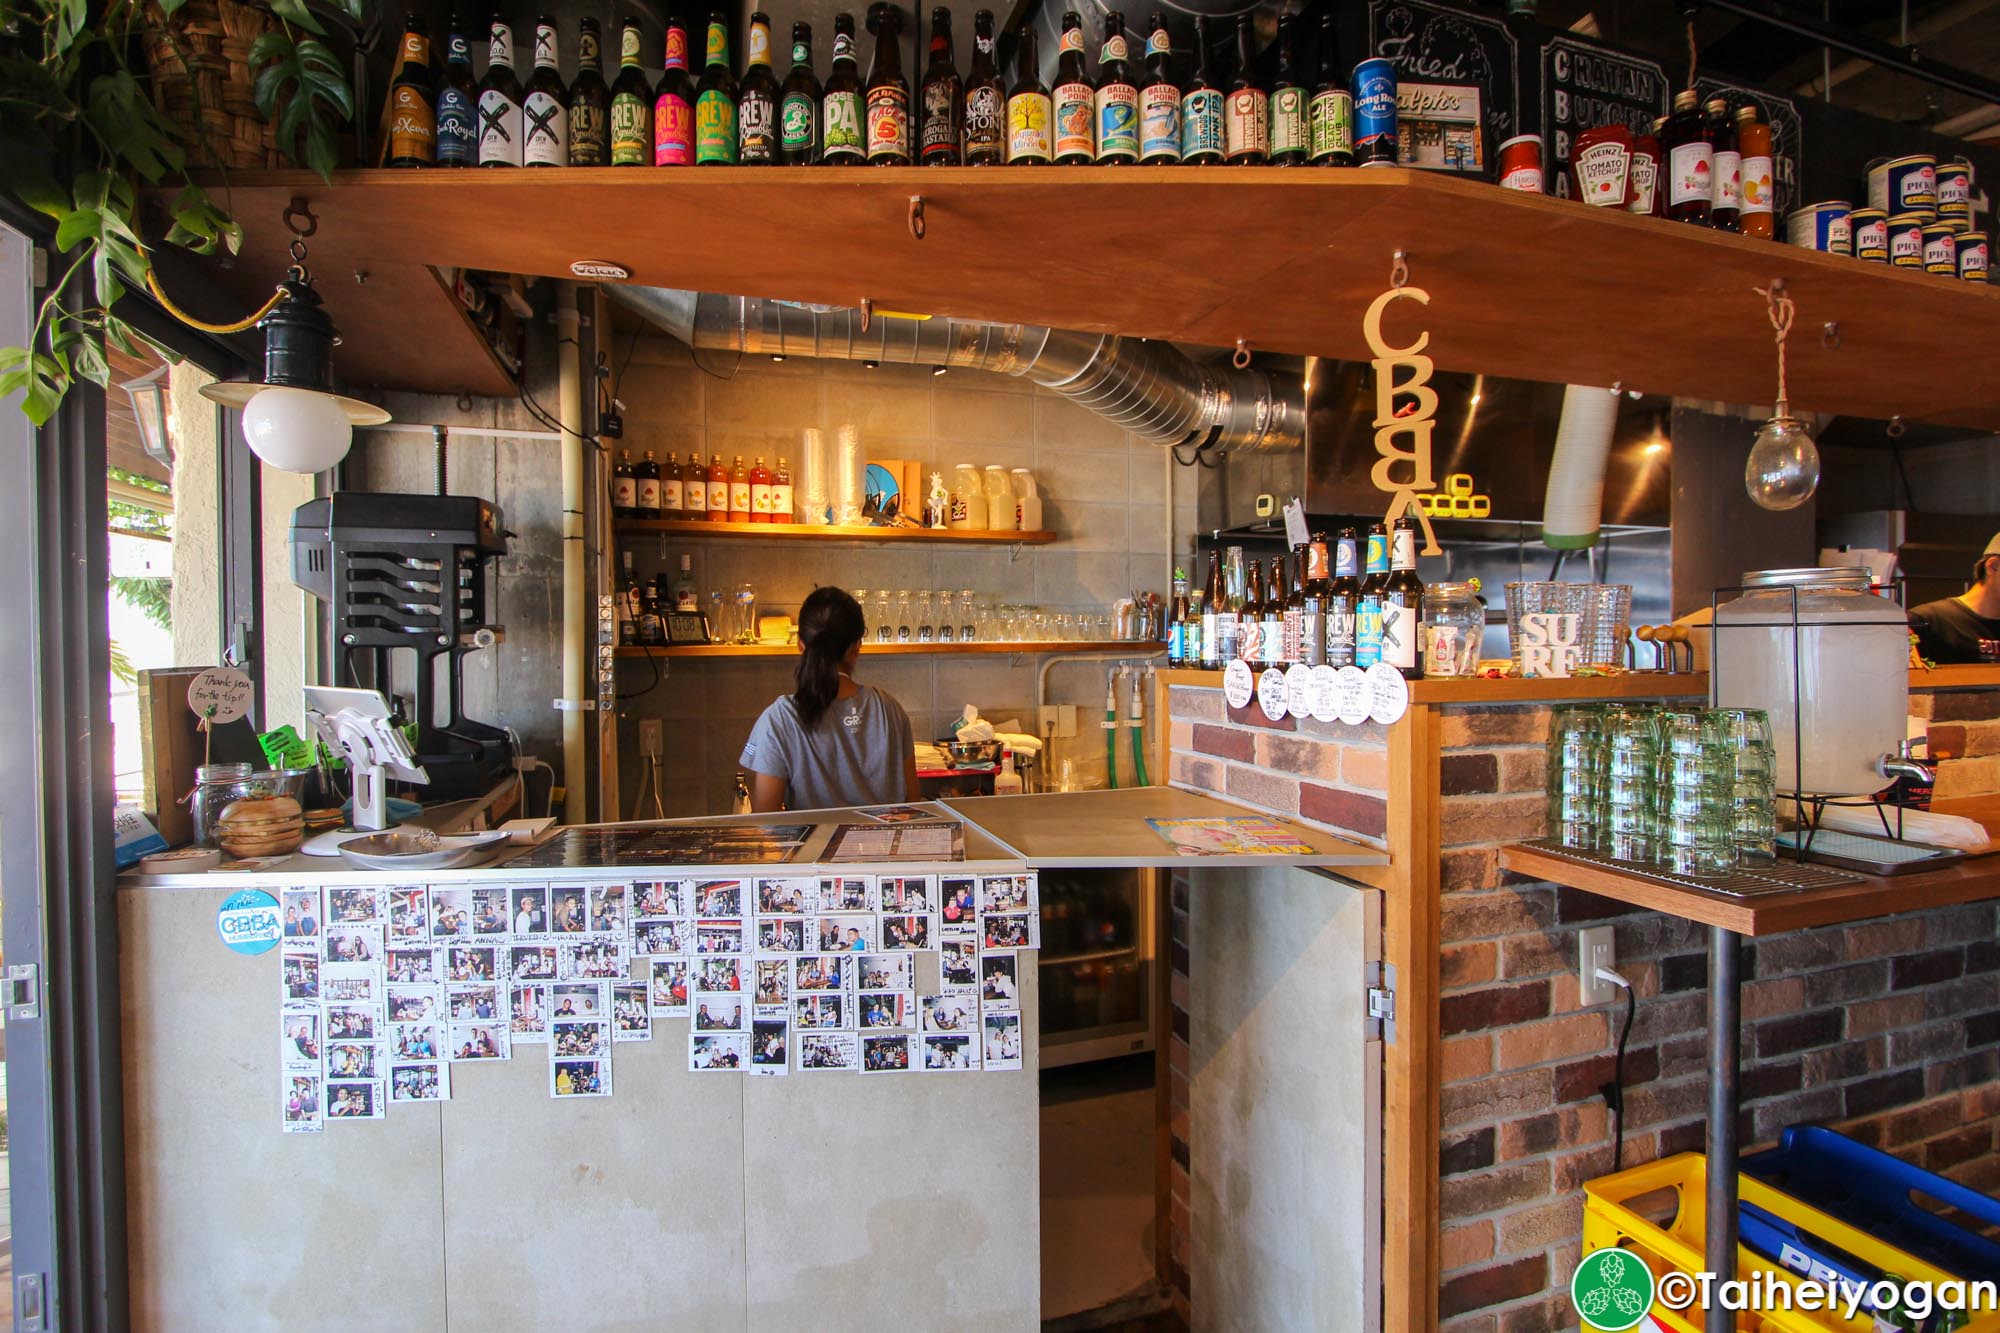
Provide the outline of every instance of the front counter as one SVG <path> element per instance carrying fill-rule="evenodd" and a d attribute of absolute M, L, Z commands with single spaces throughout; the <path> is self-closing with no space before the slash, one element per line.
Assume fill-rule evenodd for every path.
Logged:
<path fill-rule="evenodd" d="M 1009 894 L 1033 894 L 1035 870 L 1099 852 L 1098 864 L 1198 864 L 1200 891 L 1241 900 L 1213 971 L 1197 966 L 1204 1005 L 1193 1043 L 1215 1070 L 1216 1165 L 1202 1177 L 1240 1234 L 1216 1252 L 1257 1251 L 1275 1293 L 1328 1316 L 1314 1327 L 1360 1327 L 1367 1191 L 1360 1085 L 1326 1078 L 1325 1024 L 1335 974 L 1346 1010 L 1360 1006 L 1337 952 L 1368 936 L 1365 895 L 1307 867 L 1380 864 L 1380 852 L 1298 827 L 1295 849 L 1184 861 L 1145 821 L 1255 815 L 1214 798 L 1160 788 L 1054 797 L 1004 797 L 922 806 L 910 825 L 841 810 L 577 830 L 570 864 L 543 848 L 493 868 L 440 870 L 413 879 L 302 857 L 270 870 L 126 879 L 120 888 L 131 1303 L 137 1329 L 622 1329 L 867 1327 L 1030 1329 L 1040 1324 L 1036 937 L 1014 949 Z M 290 1018 L 316 1017 L 321 1050 L 374 1044 L 383 1063 L 399 1036 L 380 1004 L 414 1002 L 413 959 L 471 979 L 433 982 L 435 1003 L 470 1016 L 437 1024 L 455 1052 L 508 1019 L 481 1007 L 485 946 L 456 933 L 458 908 L 530 976 L 545 942 L 580 976 L 594 963 L 554 931 L 564 894 L 524 937 L 464 890 L 578 889 L 586 944 L 598 903 L 661 904 L 656 884 L 680 888 L 679 938 L 692 968 L 727 957 L 731 930 L 741 930 L 743 997 L 752 1018 L 797 1011 L 755 1006 L 762 962 L 796 980 L 820 916 L 857 928 L 840 946 L 900 952 L 867 932 L 897 922 L 912 980 L 899 1001 L 871 992 L 878 1029 L 862 1029 L 853 975 L 844 984 L 846 1032 L 908 1050 L 908 1073 L 801 1069 L 802 1030 L 789 1025 L 784 1063 L 692 1071 L 690 1018 L 618 1010 L 599 1032 L 566 1027 L 565 1041 L 609 1038 L 601 1097 L 574 1079 L 560 1097 L 549 1044 L 515 1039 L 504 1057 L 445 1063 L 449 1100 L 388 1101 L 377 1118 L 324 1115 L 318 1132 L 286 1132 L 298 1048 L 280 1010 L 300 959 L 314 957 L 322 999 L 292 1002 Z M 378 911 L 385 964 L 352 962 L 354 930 L 321 916 L 316 934 L 246 957 L 217 938 L 223 903 L 246 888 L 344 913 Z M 924 997 L 955 999 L 973 1024 L 1018 1013 L 1019 1068 L 930 1068 Z M 805 825 L 803 839 L 784 862 L 683 864 L 689 828 Z M 900 833 L 942 819 L 960 827 L 963 859 L 897 860 Z M 961 877 L 996 900 L 969 914 L 940 897 Z M 1013 983 L 984 986 L 989 958 L 1013 960 Z M 649 961 L 632 957 L 624 984 L 646 992 Z M 1336 1055 L 1359 1073 L 1366 1051 L 1358 1036 Z M 978 1036 L 943 1063 L 978 1065 Z M 947 956 L 970 989 L 946 988 Z M 345 1030 L 378 1023 L 371 1040 Z"/>

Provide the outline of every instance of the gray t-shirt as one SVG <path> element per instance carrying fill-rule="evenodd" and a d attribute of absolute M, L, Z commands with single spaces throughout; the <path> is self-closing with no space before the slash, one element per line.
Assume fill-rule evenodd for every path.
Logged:
<path fill-rule="evenodd" d="M 784 779 L 788 784 L 786 806 L 795 810 L 896 803 L 906 799 L 905 780 L 914 742 L 907 713 L 894 698 L 869 686 L 857 684 L 857 694 L 833 701 L 814 728 L 804 726 L 792 695 L 781 696 L 766 708 L 755 724 L 739 762 L 751 772 Z"/>

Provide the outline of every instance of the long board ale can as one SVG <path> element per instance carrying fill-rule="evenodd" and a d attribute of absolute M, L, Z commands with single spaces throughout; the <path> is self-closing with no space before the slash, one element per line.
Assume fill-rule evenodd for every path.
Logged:
<path fill-rule="evenodd" d="M 1398 139 L 1397 110 L 1398 84 L 1394 66 L 1386 59 L 1371 59 L 1357 64 L 1353 79 L 1353 96 L 1355 123 L 1355 149 L 1358 164 L 1365 167 L 1398 165 Z"/>

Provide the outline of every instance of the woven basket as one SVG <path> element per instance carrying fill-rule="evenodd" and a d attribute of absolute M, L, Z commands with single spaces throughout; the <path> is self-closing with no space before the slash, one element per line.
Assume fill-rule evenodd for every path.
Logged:
<path fill-rule="evenodd" d="M 169 18 L 150 0 L 145 6 L 142 35 L 156 108 L 183 131 L 190 166 L 265 168 L 281 165 L 272 128 L 257 110 L 254 98 L 255 76 L 248 63 L 251 46 L 274 24 L 265 9 L 231 0 L 189 0 Z"/>

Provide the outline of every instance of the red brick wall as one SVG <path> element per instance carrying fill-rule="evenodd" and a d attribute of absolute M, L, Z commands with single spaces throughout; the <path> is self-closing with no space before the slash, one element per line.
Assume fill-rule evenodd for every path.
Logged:
<path fill-rule="evenodd" d="M 1308 820 L 1379 847 L 1386 829 L 1387 730 L 1374 722 L 1352 727 L 1289 717 L 1272 724 L 1255 703 L 1243 710 L 1228 710 L 1219 689 L 1175 686 L 1169 691 L 1171 779 L 1255 807 Z"/>
<path fill-rule="evenodd" d="M 1911 713 L 1929 720 L 1928 733 L 1932 757 L 1940 762 L 1935 794 L 1940 799 L 2000 793 L 2000 690 L 1971 690 L 1912 694 Z"/>

